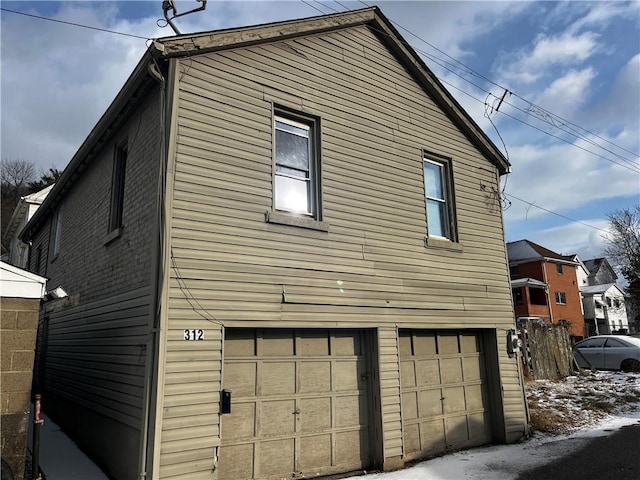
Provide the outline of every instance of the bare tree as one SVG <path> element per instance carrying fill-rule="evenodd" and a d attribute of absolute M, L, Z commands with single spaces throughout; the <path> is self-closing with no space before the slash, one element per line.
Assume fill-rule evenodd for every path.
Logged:
<path fill-rule="evenodd" d="M 634 207 L 615 211 L 608 215 L 610 226 L 610 235 L 606 238 L 608 245 L 603 252 L 609 258 L 613 265 L 618 268 L 628 283 L 626 290 L 629 307 L 629 320 L 635 324 L 636 329 L 640 329 L 640 204 Z"/>
<path fill-rule="evenodd" d="M 0 226 L 2 233 L 2 251 L 5 251 L 9 239 L 5 238 L 5 231 L 13 212 L 21 197 L 30 193 L 30 186 L 36 179 L 35 167 L 34 163 L 23 159 L 3 159 L 0 163 L 0 187 L 1 197 L 0 218 L 1 216 Z"/>
<path fill-rule="evenodd" d="M 5 159 L 0 162 L 0 181 L 3 189 L 23 190 L 28 184 L 36 179 L 35 163 L 22 159 Z"/>

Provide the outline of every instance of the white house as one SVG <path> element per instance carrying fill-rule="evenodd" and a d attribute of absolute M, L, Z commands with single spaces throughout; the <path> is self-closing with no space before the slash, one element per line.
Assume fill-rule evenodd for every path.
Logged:
<path fill-rule="evenodd" d="M 585 286 L 580 289 L 583 299 L 585 321 L 590 334 L 600 334 L 627 333 L 629 329 L 624 299 L 624 294 L 620 287 L 614 283 L 599 285 Z"/>
<path fill-rule="evenodd" d="M 18 237 L 24 227 L 37 210 L 52 189 L 54 185 L 53 184 L 39 191 L 29 195 L 21 197 L 3 234 L 7 242 L 9 251 L 7 259 L 9 264 L 23 268 L 27 268 L 29 250 L 29 246 L 20 240 Z"/>

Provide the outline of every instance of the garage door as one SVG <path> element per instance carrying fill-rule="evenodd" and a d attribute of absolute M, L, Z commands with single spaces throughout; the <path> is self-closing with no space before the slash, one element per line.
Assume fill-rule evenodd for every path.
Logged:
<path fill-rule="evenodd" d="M 225 333 L 223 387 L 232 391 L 232 413 L 222 415 L 219 478 L 223 480 L 292 478 L 349 471 L 366 467 L 369 462 L 367 395 L 368 383 L 363 335 L 356 331 L 330 330 L 285 330 L 227 329 Z"/>
<path fill-rule="evenodd" d="M 400 332 L 402 410 L 405 456 L 409 459 L 432 455 L 445 451 L 490 443 L 491 437 L 485 365 L 479 334 L 471 332 L 439 332 L 414 330 Z"/>

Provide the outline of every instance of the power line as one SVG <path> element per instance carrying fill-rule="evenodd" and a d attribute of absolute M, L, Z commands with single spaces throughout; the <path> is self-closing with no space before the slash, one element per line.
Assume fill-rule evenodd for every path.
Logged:
<path fill-rule="evenodd" d="M 534 203 L 527 201 L 508 193 L 504 193 L 505 196 L 512 198 L 528 205 L 539 209 L 551 214 L 558 216 L 564 219 L 572 222 L 577 223 L 582 225 L 604 233 L 609 234 L 608 231 L 587 223 L 571 218 L 540 206 Z"/>
<path fill-rule="evenodd" d="M 503 90 L 511 91 L 515 97 L 528 104 L 530 108 L 536 109 L 557 120 L 556 122 L 546 122 L 555 127 L 560 129 L 557 123 L 565 125 L 572 125 L 589 134 L 611 145 L 635 156 L 640 156 L 640 154 L 627 149 L 589 130 L 559 116 L 539 106 L 519 95 L 515 94 L 512 90 L 505 87 L 494 81 L 453 57 L 396 22 L 392 20 L 389 21 L 398 28 L 406 32 L 413 37 L 455 62 L 456 66 L 455 68 L 459 68 L 469 74 L 478 77 Z M 621 158 L 630 162 L 627 158 L 623 157 L 580 135 L 576 131 L 573 135 L 597 146 Z M 422 53 L 432 59 L 439 58 L 413 47 L 418 52 Z M 478 87 L 470 81 L 459 74 L 447 68 L 446 69 L 459 76 L 464 80 Z M 513 106 L 518 109 L 541 120 L 543 120 L 530 112 Z M 359 0 L 362 5 L 371 8 L 366 2 Z M 452 66 L 452 63 L 442 59 L 437 59 Z M 443 64 L 438 63 L 441 67 L 445 68 Z M 458 64 L 463 68 L 457 67 Z"/>
<path fill-rule="evenodd" d="M 150 40 L 150 38 L 133 34 L 115 31 L 98 27 L 90 26 L 72 22 L 55 19 L 27 13 L 18 11 L 11 10 L 6 8 L 0 7 L 0 10 L 5 12 L 12 13 L 25 16 L 58 23 L 104 32 L 109 33 L 125 36 L 147 40 Z"/>

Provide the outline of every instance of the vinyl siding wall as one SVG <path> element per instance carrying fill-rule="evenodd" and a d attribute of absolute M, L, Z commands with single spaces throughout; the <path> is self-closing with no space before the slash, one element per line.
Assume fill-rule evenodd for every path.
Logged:
<path fill-rule="evenodd" d="M 53 257 L 53 243 L 56 229 L 55 212 L 51 213 L 34 237 L 31 267 L 35 272 L 36 250 L 40 244 L 42 251 L 40 274 L 48 277 L 49 288 L 60 286 L 70 295 L 68 299 L 46 304 L 41 313 L 34 381 L 43 395 L 44 410 L 112 477 L 118 479 L 136 478 L 138 474 L 138 457 L 143 406 L 145 362 L 151 311 L 151 254 L 155 237 L 154 231 L 159 155 L 159 94 L 157 90 L 149 93 L 144 102 L 132 111 L 125 122 L 104 145 L 63 198 L 60 206 L 63 222 L 58 256 Z M 112 171 L 115 145 L 126 139 L 128 147 L 126 169 L 122 235 L 106 245 L 111 198 Z"/>
<path fill-rule="evenodd" d="M 179 60 L 174 176 L 171 180 L 169 299 L 165 383 L 160 385 L 162 412 L 160 478 L 210 478 L 219 436 L 217 415 L 220 388 L 225 387 L 221 375 L 222 326 L 305 328 L 380 328 L 378 337 L 385 459 L 402 456 L 397 328 L 497 329 L 499 348 L 513 319 L 496 170 L 441 111 L 368 28 L 361 27 L 296 40 L 200 55 Z M 265 212 L 272 210 L 272 111 L 274 104 L 321 117 L 322 220 L 331 226 L 327 232 L 265 222 Z M 426 224 L 423 179 L 423 148 L 452 158 L 459 235 L 462 251 L 425 247 Z M 524 433 L 525 415 L 522 394 L 505 394 L 504 410 L 514 417 L 509 431 Z M 499 362 L 502 386 L 507 393 L 520 389 L 516 365 L 501 349 Z M 183 341 L 183 329 L 204 328 L 204 342 Z"/>

